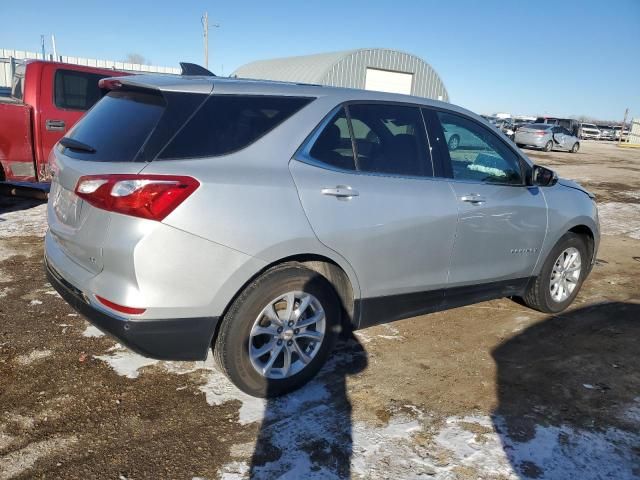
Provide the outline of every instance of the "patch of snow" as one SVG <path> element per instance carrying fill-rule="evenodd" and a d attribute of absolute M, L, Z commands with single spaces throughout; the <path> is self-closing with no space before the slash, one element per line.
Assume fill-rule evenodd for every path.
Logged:
<path fill-rule="evenodd" d="M 41 305 L 43 302 L 39 300 L 35 299 L 34 299 L 30 301 L 29 305 L 35 306 L 36 305 Z"/>
<path fill-rule="evenodd" d="M 55 437 L 45 440 L 28 444 L 24 448 L 6 454 L 0 457 L 0 480 L 7 480 L 18 476 L 24 473 L 33 467 L 40 459 L 68 451 L 69 447 L 78 442 L 78 438 L 73 435 L 68 437 Z"/>
<path fill-rule="evenodd" d="M 11 288 L 9 287 L 2 287 L 4 288 L 0 289 L 0 298 L 3 298 L 7 296 L 7 295 L 11 290 Z"/>
<path fill-rule="evenodd" d="M 15 360 L 18 364 L 23 365 L 29 365 L 37 361 L 48 357 L 53 354 L 51 350 L 44 349 L 42 350 L 34 350 L 28 354 L 17 356 Z"/>
<path fill-rule="evenodd" d="M 85 328 L 85 329 L 82 334 L 85 337 L 92 338 L 105 336 L 105 335 L 101 330 L 94 326 L 90 324 Z"/>
<path fill-rule="evenodd" d="M 41 204 L 34 207 L 10 212 L 0 213 L 0 238 L 4 238 L 20 236 L 38 236 L 42 237 L 46 234 L 47 226 L 46 212 L 47 204 Z"/>
<path fill-rule="evenodd" d="M 133 379 L 139 376 L 139 370 L 144 367 L 157 364 L 159 360 L 150 359 L 137 354 L 127 349 L 121 347 L 108 354 L 95 356 L 93 357 L 105 362 L 118 374 Z"/>
<path fill-rule="evenodd" d="M 606 235 L 625 235 L 632 238 L 640 239 L 640 204 L 636 204 L 617 202 L 606 202 L 598 205 L 598 211 L 602 233 Z"/>

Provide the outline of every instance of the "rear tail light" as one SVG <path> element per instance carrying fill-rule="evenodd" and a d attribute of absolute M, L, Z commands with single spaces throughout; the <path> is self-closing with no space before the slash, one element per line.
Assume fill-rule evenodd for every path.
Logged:
<path fill-rule="evenodd" d="M 94 175 L 81 177 L 78 181 L 75 192 L 78 196 L 97 208 L 113 212 L 152 220 L 161 221 L 167 216 L 198 188 L 200 183 L 192 177 L 182 176 L 150 175 L 128 175 L 115 174 L 111 175 Z"/>
<path fill-rule="evenodd" d="M 135 315 L 144 313 L 147 310 L 143 308 L 128 307 L 117 304 L 97 295 L 96 294 L 96 299 L 102 304 L 113 310 L 117 311 L 122 313 Z"/>
<path fill-rule="evenodd" d="M 544 136 L 546 133 L 546 131 L 537 131 L 536 133 L 535 131 L 535 135 L 542 136 Z"/>

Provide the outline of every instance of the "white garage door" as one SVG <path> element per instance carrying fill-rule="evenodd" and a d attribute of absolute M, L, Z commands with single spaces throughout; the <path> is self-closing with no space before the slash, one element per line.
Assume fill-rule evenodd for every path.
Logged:
<path fill-rule="evenodd" d="M 397 72 L 370 68 L 366 68 L 365 89 L 370 90 L 404 94 L 411 94 L 413 74 Z"/>

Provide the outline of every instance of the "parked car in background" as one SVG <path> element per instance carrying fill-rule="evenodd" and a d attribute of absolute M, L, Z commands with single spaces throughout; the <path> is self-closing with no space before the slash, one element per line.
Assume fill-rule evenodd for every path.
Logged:
<path fill-rule="evenodd" d="M 601 133 L 595 124 L 587 123 L 581 123 L 580 128 L 580 133 L 579 137 L 582 139 L 594 139 L 599 140 L 601 137 Z"/>
<path fill-rule="evenodd" d="M 548 124 L 557 125 L 563 127 L 574 135 L 579 136 L 580 123 L 575 119 L 552 117 L 538 117 L 535 121 L 530 123 Z"/>
<path fill-rule="evenodd" d="M 538 148 L 548 152 L 554 150 L 562 150 L 577 153 L 580 147 L 579 139 L 569 131 L 563 127 L 552 124 L 544 124 L 536 123 L 523 126 L 515 133 L 515 143 L 520 147 L 526 146 Z"/>
<path fill-rule="evenodd" d="M 614 136 L 614 140 L 619 141 L 622 136 L 622 141 L 624 142 L 628 140 L 629 129 L 626 127 L 618 126 L 614 126 L 613 128 Z"/>
<path fill-rule="evenodd" d="M 17 66 L 12 81 L 10 96 L 0 97 L 0 180 L 33 181 L 44 181 L 48 179 L 47 160 L 51 149 L 65 134 L 106 92 L 98 87 L 99 79 L 115 75 L 127 75 L 113 70 L 54 62 L 38 61 L 28 61 Z"/>
<path fill-rule="evenodd" d="M 601 135 L 600 136 L 600 140 L 614 140 L 615 137 L 613 127 L 610 125 L 597 125 L 597 127 L 600 131 Z"/>
<path fill-rule="evenodd" d="M 208 77 L 173 78 L 145 75 L 105 80 L 113 89 L 52 149 L 53 177 L 48 207 L 48 231 L 45 238 L 45 262 L 48 278 L 59 294 L 97 326 L 144 355 L 164 359 L 203 360 L 211 349 L 220 369 L 242 390 L 255 396 L 274 396 L 296 389 L 315 375 L 329 356 L 339 332 L 503 296 L 521 297 L 529 307 L 553 314 L 570 306 L 594 263 L 600 239 L 594 198 L 575 182 L 559 179 L 552 170 L 533 164 L 516 146 L 475 114 L 454 105 L 422 98 L 362 90 Z M 451 131 L 461 138 L 457 149 L 450 149 Z"/>

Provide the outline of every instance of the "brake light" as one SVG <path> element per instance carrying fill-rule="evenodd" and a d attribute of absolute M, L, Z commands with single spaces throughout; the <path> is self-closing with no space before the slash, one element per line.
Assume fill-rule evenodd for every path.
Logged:
<path fill-rule="evenodd" d="M 144 313 L 147 309 L 141 308 L 128 307 L 117 304 L 97 295 L 96 294 L 96 299 L 101 303 L 106 306 L 116 311 L 127 314 L 140 314 Z"/>
<path fill-rule="evenodd" d="M 534 134 L 540 136 L 544 136 L 546 133 L 546 131 L 538 131 Z"/>
<path fill-rule="evenodd" d="M 75 192 L 78 196 L 97 208 L 113 212 L 152 220 L 161 221 L 167 216 L 198 188 L 200 184 L 195 178 L 184 176 L 111 174 L 113 175 L 94 175 L 81 177 L 76 186 Z"/>

